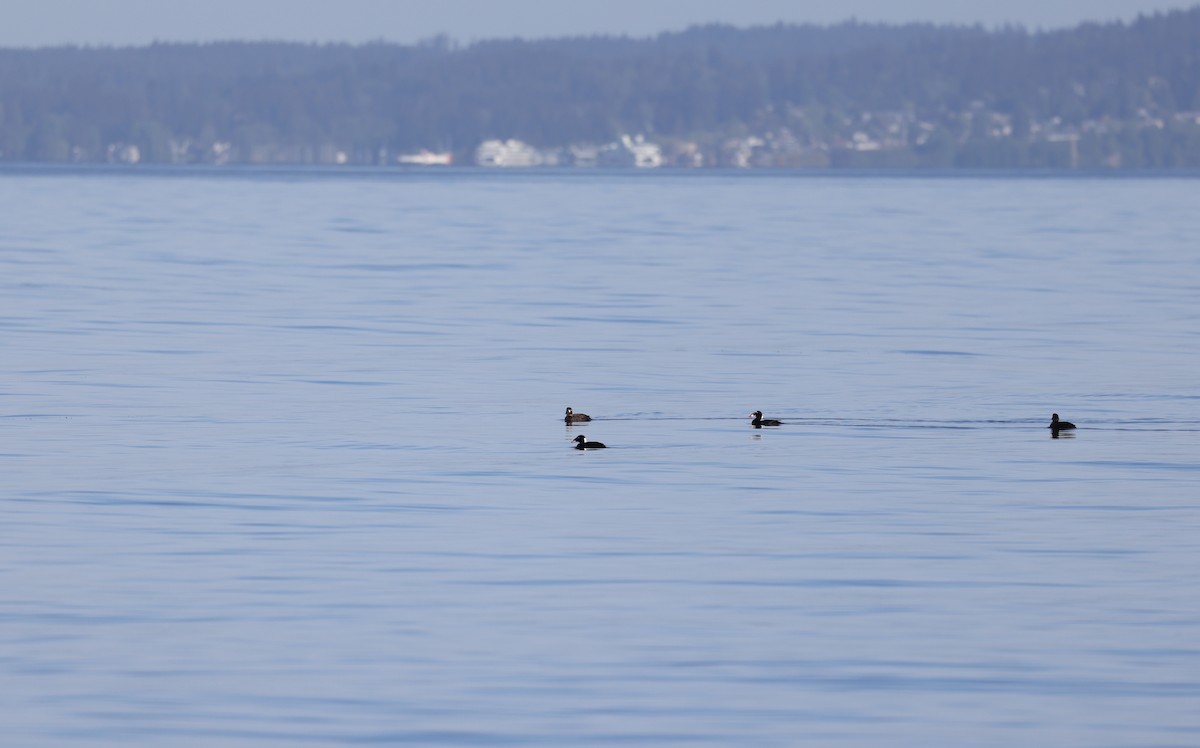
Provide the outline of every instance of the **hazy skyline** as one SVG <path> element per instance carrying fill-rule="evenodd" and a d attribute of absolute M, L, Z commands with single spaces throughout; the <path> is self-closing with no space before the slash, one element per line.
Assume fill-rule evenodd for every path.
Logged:
<path fill-rule="evenodd" d="M 196 42 L 223 40 L 273 40 L 358 43 L 377 40 L 408 44 L 443 33 L 463 43 L 494 38 L 538 38 L 596 34 L 647 36 L 710 22 L 747 26 L 780 22 L 829 24 L 856 18 L 861 21 L 896 23 L 916 21 L 994 26 L 1015 23 L 1034 30 L 1065 27 L 1088 21 L 1128 21 L 1141 14 L 1193 7 L 1196 1 L 1144 0 L 1010 0 L 1006 3 L 978 0 L 850 0 L 836 3 L 813 0 L 649 0 L 608 0 L 602 3 L 565 3 L 548 0 L 511 0 L 505 4 L 466 0 L 342 0 L 338 2 L 285 0 L 210 0 L 200 3 L 165 0 L 21 0 L 7 9 L 0 30 L 1 47 L 36 47 L 69 44 L 96 46 L 144 45 L 155 41 Z"/>

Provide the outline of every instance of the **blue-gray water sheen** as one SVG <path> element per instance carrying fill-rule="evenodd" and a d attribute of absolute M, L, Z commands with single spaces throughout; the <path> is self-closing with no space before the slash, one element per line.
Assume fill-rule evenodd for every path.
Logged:
<path fill-rule="evenodd" d="M 8 169 L 0 178 L 0 744 L 16 746 L 413 745 L 462 746 L 1198 746 L 1200 728 L 1200 180 L 1164 178 L 888 177 L 327 171 L 156 171 Z M 1079 426 L 1052 439 L 1051 412 Z M 752 429 L 755 409 L 785 425 Z M 609 449 L 572 450 L 580 433 Z M 567 427 L 567 405 L 594 420 Z"/>

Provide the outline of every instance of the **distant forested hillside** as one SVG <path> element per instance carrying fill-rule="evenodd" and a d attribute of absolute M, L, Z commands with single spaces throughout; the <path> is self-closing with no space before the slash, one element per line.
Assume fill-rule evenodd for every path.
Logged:
<path fill-rule="evenodd" d="M 662 147 L 665 165 L 714 166 L 1200 168 L 1200 11 L 1200 7 L 1143 17 L 1128 23 L 1092 24 L 1047 33 L 1008 28 L 847 23 L 828 27 L 783 25 L 745 29 L 710 25 L 648 39 L 597 37 L 528 41 L 488 41 L 460 47 L 444 37 L 410 47 L 379 43 L 359 46 L 274 43 L 159 44 L 137 48 L 61 48 L 0 51 L 0 161 L 128 161 L 174 163 L 396 163 L 399 156 L 424 150 L 453 154 L 456 163 L 472 163 L 477 146 L 489 139 L 517 139 L 549 155 L 545 163 L 571 163 L 570 154 L 636 134 Z"/>

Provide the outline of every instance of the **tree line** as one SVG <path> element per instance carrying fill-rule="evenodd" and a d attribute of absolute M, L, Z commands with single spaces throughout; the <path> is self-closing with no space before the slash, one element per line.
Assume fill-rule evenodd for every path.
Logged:
<path fill-rule="evenodd" d="M 714 24 L 643 39 L 608 37 L 488 41 L 461 46 L 444 36 L 413 45 L 252 42 L 0 50 L 0 161 L 101 161 L 188 162 L 394 163 L 396 155 L 423 149 L 452 152 L 461 164 L 484 139 L 518 139 L 542 149 L 611 141 L 626 133 L 713 154 L 705 163 L 721 163 L 721 150 L 758 136 L 778 151 L 776 165 L 889 166 L 1096 166 L 1200 168 L 1200 10 L 1195 8 L 1052 31 L 923 24 L 893 25 L 851 22 L 830 26 L 780 24 L 746 29 Z"/>

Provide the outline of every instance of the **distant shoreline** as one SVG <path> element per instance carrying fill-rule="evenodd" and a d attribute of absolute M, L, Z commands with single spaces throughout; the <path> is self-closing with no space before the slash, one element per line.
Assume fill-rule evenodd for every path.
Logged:
<path fill-rule="evenodd" d="M 907 179 L 1080 179 L 1200 179 L 1200 168 L 1129 169 L 902 169 L 832 168 L 812 169 L 740 169 L 729 167 L 716 167 L 695 169 L 665 168 L 651 170 L 631 168 L 573 168 L 555 167 L 493 168 L 470 165 L 444 167 L 278 164 L 274 165 L 144 164 L 94 164 L 42 162 L 0 162 L 0 176 L 35 176 L 204 177 L 304 176 L 384 179 L 477 177 L 490 179 L 560 177 L 579 179 L 631 178 L 640 179 L 714 178 L 821 179 L 856 178 Z"/>
<path fill-rule="evenodd" d="M 310 45 L 282 42 L 154 45 L 136 48 L 0 49 L 0 162 L 397 167 L 595 168 L 797 170 L 1071 170 L 1100 171 L 1200 169 L 1200 68 L 1194 63 L 1200 20 L 1199 4 L 1190 10 L 1156 13 L 1127 23 L 1085 24 L 1067 30 L 1031 32 L 1023 28 L 847 23 L 834 26 L 698 27 L 649 39 L 606 37 L 480 42 L 461 47 L 444 36 L 422 44 Z"/>

